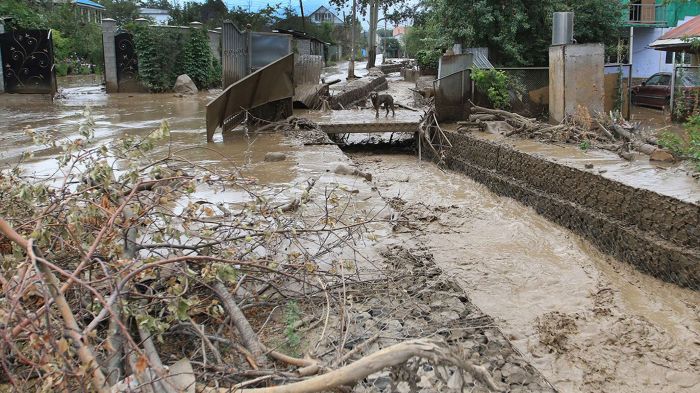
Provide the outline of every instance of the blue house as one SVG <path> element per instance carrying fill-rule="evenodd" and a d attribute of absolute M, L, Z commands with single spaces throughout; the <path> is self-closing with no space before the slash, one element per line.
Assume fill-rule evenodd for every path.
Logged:
<path fill-rule="evenodd" d="M 70 4 L 74 7 L 76 14 L 81 15 L 85 20 L 89 22 L 100 23 L 103 17 L 103 13 L 105 12 L 105 7 L 97 2 L 90 0 L 54 0 L 54 4 Z"/>

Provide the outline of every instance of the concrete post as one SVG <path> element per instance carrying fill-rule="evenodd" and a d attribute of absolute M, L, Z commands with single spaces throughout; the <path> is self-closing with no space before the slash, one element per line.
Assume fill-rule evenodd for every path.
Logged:
<path fill-rule="evenodd" d="M 146 25 L 149 21 L 148 19 L 142 18 L 138 18 L 134 20 L 134 22 L 140 25 Z"/>
<path fill-rule="evenodd" d="M 0 93 L 4 93 L 5 92 L 4 79 L 3 68 L 5 67 L 0 66 Z M 0 34 L 4 33 L 5 31 L 4 22 L 1 18 L 0 21 Z M 0 51 L 0 65 L 2 65 L 3 64 L 2 59 L 2 55 Z"/>
<path fill-rule="evenodd" d="M 196 22 L 190 22 L 189 26 L 194 29 L 199 29 L 203 28 L 203 24 L 200 22 L 194 21 Z"/>
<path fill-rule="evenodd" d="M 109 93 L 119 92 L 117 74 L 117 67 L 115 41 L 115 35 L 116 21 L 110 18 L 102 19 L 103 42 L 104 58 L 104 75 L 106 87 L 106 91 Z"/>

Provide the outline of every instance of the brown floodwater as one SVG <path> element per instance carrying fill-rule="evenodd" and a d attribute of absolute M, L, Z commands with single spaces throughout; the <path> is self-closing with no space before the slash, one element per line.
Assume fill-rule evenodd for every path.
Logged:
<path fill-rule="evenodd" d="M 372 236 L 327 257 L 331 259 L 377 260 L 377 245 L 400 241 L 413 246 L 424 244 L 430 248 L 441 267 L 460 282 L 474 302 L 494 319 L 521 352 L 562 392 L 696 392 L 700 390 L 700 294 L 654 279 L 604 255 L 576 235 L 552 223 L 511 199 L 500 197 L 462 175 L 442 171 L 430 163 L 419 163 L 414 156 L 353 154 L 353 159 L 374 176 L 373 184 L 355 176 L 339 175 L 328 171 L 334 162 L 350 162 L 336 146 L 298 146 L 277 135 L 238 132 L 225 137 L 217 133 L 214 143 L 206 143 L 204 116 L 206 103 L 218 93 L 214 91 L 181 98 L 171 94 L 106 94 L 101 86 L 78 79 L 73 85 L 64 80 L 62 97 L 53 102 L 0 101 L 0 168 L 16 164 L 25 150 L 35 151 L 23 165 L 26 173 L 55 177 L 57 149 L 33 146 L 24 128 L 68 138 L 76 137 L 87 105 L 95 122 L 96 142 L 105 143 L 124 135 L 144 135 L 158 127 L 164 118 L 171 127 L 171 144 L 158 148 L 153 154 L 165 154 L 169 148 L 197 164 L 225 170 L 235 170 L 268 186 L 270 197 L 286 200 L 302 191 L 308 178 L 318 179 L 310 209 L 325 210 L 324 196 L 332 192 L 347 192 L 357 196 L 342 209 L 347 218 L 372 217 L 392 218 L 374 186 L 385 198 L 400 197 L 406 202 L 402 213 L 419 227 L 394 234 L 386 221 L 368 227 Z M 236 189 L 219 192 L 203 190 L 198 196 L 217 202 L 240 202 L 247 196 Z M 290 158 L 280 162 L 264 162 L 264 153 L 271 151 L 285 152 Z M 556 329 L 543 329 L 542 320 L 568 322 L 554 325 Z M 559 338 L 551 346 L 542 345 L 542 340 L 553 335 Z M 563 155 L 576 164 L 577 156 Z M 696 194 L 678 194 L 693 199 Z"/>
<path fill-rule="evenodd" d="M 352 158 L 365 170 L 372 173 L 378 188 L 384 198 L 400 198 L 407 203 L 399 211 L 419 228 L 403 231 L 407 244 L 424 243 L 432 252 L 438 264 L 461 283 L 474 303 L 493 318 L 521 352 L 562 392 L 698 392 L 700 388 L 700 293 L 680 288 L 641 273 L 628 265 L 604 255 L 580 237 L 540 216 L 533 210 L 511 199 L 497 196 L 481 185 L 458 173 L 441 170 L 431 163 L 419 163 L 414 156 L 353 154 Z M 552 323 L 554 329 L 541 329 L 543 321 Z M 545 346 L 540 342 L 558 338 L 553 345 Z"/>

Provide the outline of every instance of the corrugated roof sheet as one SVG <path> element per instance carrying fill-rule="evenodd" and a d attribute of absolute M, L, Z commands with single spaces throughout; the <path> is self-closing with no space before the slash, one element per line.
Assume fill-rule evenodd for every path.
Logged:
<path fill-rule="evenodd" d="M 80 5 L 92 7 L 100 9 L 104 9 L 106 8 L 102 5 L 93 1 L 89 0 L 74 0 L 74 3 Z"/>
<path fill-rule="evenodd" d="M 661 36 L 658 40 L 681 39 L 687 37 L 700 37 L 700 16 L 697 16 L 677 27 L 670 30 Z"/>
<path fill-rule="evenodd" d="M 495 68 L 488 59 L 488 48 L 467 48 L 463 50 L 467 53 L 473 54 L 473 66 L 479 69 L 490 69 Z"/>

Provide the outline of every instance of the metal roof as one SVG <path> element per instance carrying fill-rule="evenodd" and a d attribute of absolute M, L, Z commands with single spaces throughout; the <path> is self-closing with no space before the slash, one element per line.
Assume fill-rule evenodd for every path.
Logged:
<path fill-rule="evenodd" d="M 78 5 L 95 8 L 103 10 L 106 8 L 104 6 L 100 4 L 90 0 L 74 0 L 74 3 Z"/>
<path fill-rule="evenodd" d="M 700 37 L 700 16 L 697 16 L 677 27 L 670 30 L 649 45 L 653 49 L 669 51 L 683 51 L 689 49 L 691 45 L 687 40 L 689 38 L 695 38 Z"/>
<path fill-rule="evenodd" d="M 688 37 L 696 37 L 700 36 L 700 16 L 695 16 L 695 17 L 686 22 L 679 26 L 670 30 L 661 36 L 658 40 L 676 39 L 680 39 Z"/>
<path fill-rule="evenodd" d="M 467 53 L 471 53 L 473 56 L 473 67 L 480 69 L 490 69 L 495 68 L 488 59 L 488 48 L 480 48 L 476 47 L 474 48 L 465 48 L 463 51 Z"/>

